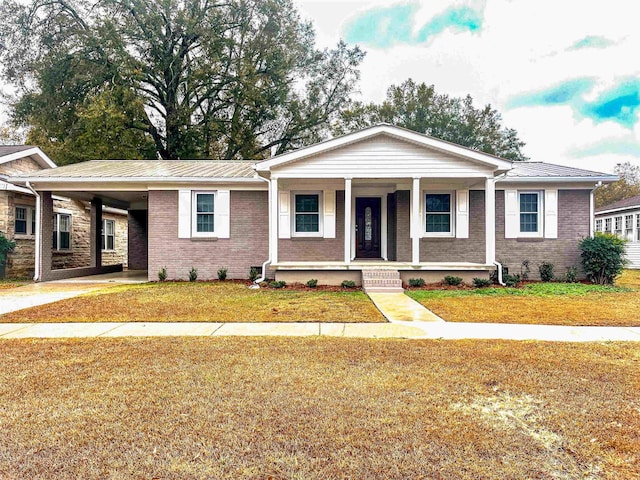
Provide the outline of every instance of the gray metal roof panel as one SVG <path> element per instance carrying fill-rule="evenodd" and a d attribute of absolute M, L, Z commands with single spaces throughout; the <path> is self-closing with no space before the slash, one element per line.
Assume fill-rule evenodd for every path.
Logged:
<path fill-rule="evenodd" d="M 132 179 L 139 178 L 143 179 L 156 178 L 160 180 L 167 178 L 219 178 L 252 179 L 257 176 L 253 168 L 255 161 L 199 160 L 93 160 L 59 167 L 54 170 L 49 169 L 22 175 L 22 177 L 37 178 L 94 178 L 98 179 L 107 178 L 116 180 L 125 178 Z"/>
<path fill-rule="evenodd" d="M 609 174 L 587 170 L 561 165 L 532 161 L 524 161 L 522 162 L 513 162 L 513 169 L 506 173 L 506 178 L 526 178 L 528 177 L 543 178 L 564 177 L 569 178 L 583 178 L 587 179 L 593 177 L 615 177 Z"/>

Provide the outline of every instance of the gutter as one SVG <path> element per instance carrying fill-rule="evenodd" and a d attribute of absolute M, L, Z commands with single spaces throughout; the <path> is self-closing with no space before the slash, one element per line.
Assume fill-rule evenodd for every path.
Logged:
<path fill-rule="evenodd" d="M 258 289 L 260 283 L 266 280 L 267 267 L 271 264 L 272 260 L 271 255 L 271 245 L 269 245 L 268 252 L 268 258 L 262 265 L 262 271 L 261 276 L 254 281 L 254 284 L 248 288 L 254 289 Z M 271 241 L 272 235 L 272 229 L 275 228 L 273 224 L 275 220 L 271 218 L 271 208 L 270 203 L 272 199 L 272 191 L 271 184 L 270 180 L 262 177 L 258 175 L 257 178 L 268 183 L 268 187 L 269 223 L 269 242 Z"/>
<path fill-rule="evenodd" d="M 26 183 L 26 187 L 32 192 L 36 199 L 36 209 L 35 213 L 36 217 L 35 234 L 35 258 L 34 275 L 33 280 L 38 283 L 41 279 L 40 265 L 41 253 L 41 197 L 28 181 Z"/>

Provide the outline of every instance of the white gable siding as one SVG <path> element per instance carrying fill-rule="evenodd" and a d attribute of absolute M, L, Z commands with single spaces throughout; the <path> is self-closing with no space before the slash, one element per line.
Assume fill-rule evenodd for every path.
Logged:
<path fill-rule="evenodd" d="M 492 171 L 489 167 L 388 136 L 379 136 L 318 155 L 273 168 L 273 174 L 283 177 L 344 177 L 364 178 L 368 177 L 393 178 L 418 176 L 435 178 L 442 177 L 474 177 L 485 176 Z"/>

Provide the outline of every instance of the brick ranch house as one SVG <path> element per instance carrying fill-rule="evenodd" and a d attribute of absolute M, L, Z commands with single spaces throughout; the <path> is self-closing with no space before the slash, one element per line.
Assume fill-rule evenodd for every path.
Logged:
<path fill-rule="evenodd" d="M 628 263 L 627 267 L 633 269 L 640 269 L 640 195 L 638 195 L 609 204 L 598 208 L 595 213 L 595 231 L 614 234 L 626 239 L 625 252 Z"/>
<path fill-rule="evenodd" d="M 14 252 L 8 255 L 5 273 L 6 278 L 27 278 L 35 276 L 35 250 L 37 231 L 36 222 L 37 196 L 24 181 L 20 186 L 11 182 L 8 177 L 18 175 L 31 175 L 44 169 L 56 169 L 56 164 L 38 147 L 19 145 L 0 146 L 0 232 L 17 244 Z M 54 194 L 51 198 L 51 222 L 52 228 L 47 238 L 47 247 L 51 252 L 51 269 L 55 270 L 90 266 L 90 215 L 88 202 Z M 103 223 L 101 229 L 101 250 L 105 265 L 127 265 L 127 222 L 126 211 L 105 208 L 103 214 Z"/>
<path fill-rule="evenodd" d="M 360 285 L 364 271 L 380 269 L 391 270 L 404 281 L 418 276 L 434 282 L 451 273 L 469 280 L 500 268 L 497 259 L 516 270 L 525 258 L 535 265 L 543 261 L 553 262 L 558 272 L 579 263 L 578 240 L 593 233 L 593 190 L 597 182 L 616 181 L 611 175 L 538 162 L 512 162 L 394 126 L 382 124 L 262 161 L 91 161 L 11 178 L 16 184 L 28 182 L 40 195 L 41 240 L 51 238 L 54 194 L 90 201 L 93 209 L 105 204 L 129 211 L 129 268 L 148 268 L 148 280 L 156 280 L 159 269 L 166 267 L 170 279 L 186 279 L 192 266 L 198 269 L 200 279 L 215 279 L 218 268 L 227 267 L 229 278 L 247 278 L 251 267 L 261 267 L 266 276 L 292 282 L 318 278 L 320 283 L 333 284 L 349 279 Z M 43 281 L 75 273 L 69 270 L 56 270 L 51 263 L 51 242 L 41 242 L 37 277 Z M 96 251 L 93 268 L 100 269 L 100 251 Z"/>

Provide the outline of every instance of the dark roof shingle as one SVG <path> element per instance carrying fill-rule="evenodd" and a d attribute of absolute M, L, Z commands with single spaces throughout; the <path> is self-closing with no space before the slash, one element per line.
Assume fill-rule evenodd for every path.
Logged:
<path fill-rule="evenodd" d="M 617 201 L 597 208 L 595 211 L 597 213 L 604 211 L 636 207 L 640 206 L 640 194 L 635 196 L 631 197 Z"/>

